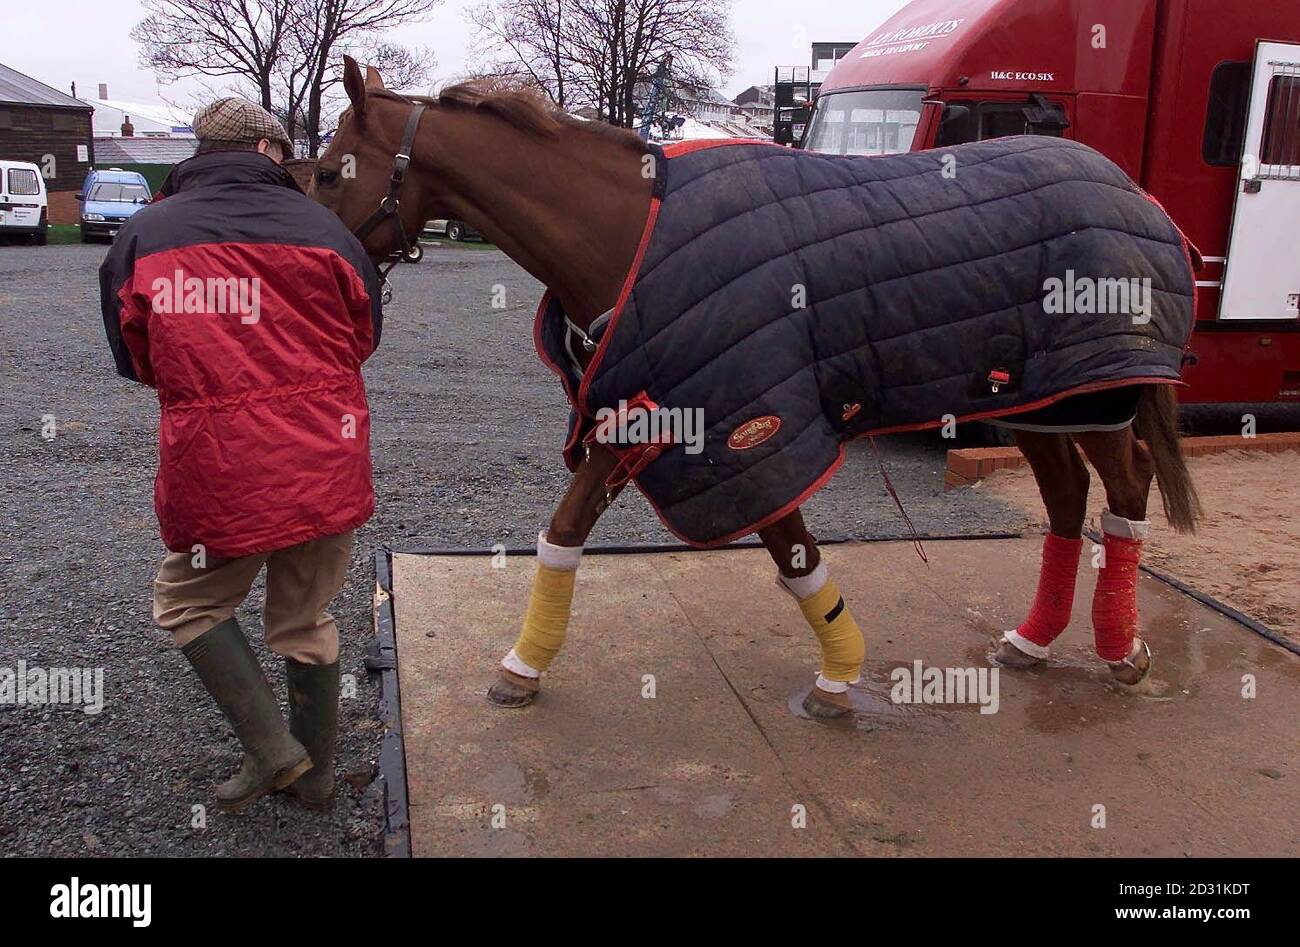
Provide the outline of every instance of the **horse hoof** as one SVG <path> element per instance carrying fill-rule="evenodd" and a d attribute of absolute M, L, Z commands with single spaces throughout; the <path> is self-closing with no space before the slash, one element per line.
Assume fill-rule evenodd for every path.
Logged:
<path fill-rule="evenodd" d="M 991 661 L 1000 666 L 1016 670 L 1026 670 L 1040 665 L 1044 660 L 1022 651 L 1004 636 L 998 639 L 997 648 L 990 657 Z"/>
<path fill-rule="evenodd" d="M 831 720 L 843 718 L 851 713 L 852 707 L 847 693 L 833 694 L 814 686 L 803 700 L 802 708 L 811 718 L 819 720 Z"/>
<path fill-rule="evenodd" d="M 517 708 L 527 706 L 535 700 L 540 688 L 539 682 L 503 670 L 487 692 L 487 698 L 493 705 L 509 708 Z"/>
<path fill-rule="evenodd" d="M 1114 681 L 1126 688 L 1137 688 L 1149 678 L 1153 668 L 1153 657 L 1150 648 L 1143 639 L 1136 639 L 1133 651 L 1129 657 L 1117 662 L 1108 662 Z"/>

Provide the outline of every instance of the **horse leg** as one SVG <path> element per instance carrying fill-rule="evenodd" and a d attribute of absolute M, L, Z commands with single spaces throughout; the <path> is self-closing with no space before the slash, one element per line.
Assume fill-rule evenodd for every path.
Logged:
<path fill-rule="evenodd" d="M 1048 513 L 1050 529 L 1044 540 L 1037 591 L 1029 614 L 1021 625 L 1003 635 L 993 656 L 996 663 L 1015 669 L 1031 668 L 1047 657 L 1050 644 L 1066 627 L 1070 620 L 1082 541 L 1082 529 L 1090 480 L 1086 467 L 1066 434 L 1015 431 L 1016 444 L 1029 462 Z"/>
<path fill-rule="evenodd" d="M 1110 665 L 1111 673 L 1119 683 L 1130 686 L 1140 683 L 1151 672 L 1150 648 L 1137 636 L 1138 616 L 1136 596 L 1142 545 L 1150 530 L 1147 508 L 1155 467 L 1150 450 L 1138 439 L 1130 426 L 1118 431 L 1081 433 L 1073 436 L 1103 481 L 1108 504 L 1101 514 L 1104 553 L 1098 577 L 1092 612 L 1097 654 Z"/>
<path fill-rule="evenodd" d="M 495 681 L 486 695 L 492 703 L 506 707 L 521 707 L 533 702 L 540 688 L 540 677 L 548 668 L 562 646 L 569 618 L 576 573 L 581 561 L 583 545 L 599 517 L 619 491 L 607 491 L 605 481 L 618 463 L 615 455 L 603 446 L 594 444 L 575 472 L 567 490 L 551 519 L 548 529 L 538 537 L 537 570 L 522 628 L 514 647 L 503 658 Z"/>
<path fill-rule="evenodd" d="M 818 639 L 822 656 L 821 670 L 815 684 L 803 704 L 805 711 L 818 720 L 843 716 L 851 711 L 847 688 L 860 680 L 860 667 L 865 655 L 865 645 L 861 631 L 848 610 L 836 585 L 829 576 L 814 540 L 805 527 L 800 511 L 796 510 L 758 532 L 760 537 L 779 570 L 779 581 L 798 601 L 800 609 Z"/>

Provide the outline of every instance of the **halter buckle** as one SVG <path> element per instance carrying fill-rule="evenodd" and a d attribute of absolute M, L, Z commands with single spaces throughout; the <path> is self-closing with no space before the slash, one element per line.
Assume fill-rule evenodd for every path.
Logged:
<path fill-rule="evenodd" d="M 412 107 L 403 136 L 402 143 L 393 160 L 393 168 L 388 191 L 380 200 L 378 208 L 353 233 L 362 242 L 380 224 L 391 221 L 396 232 L 400 255 L 389 263 L 377 265 L 378 274 L 382 282 L 382 303 L 387 304 L 393 297 L 393 289 L 388 280 L 388 274 L 399 261 L 417 262 L 423 256 L 417 240 L 414 248 L 407 238 L 399 213 L 400 205 L 398 194 L 410 165 L 415 138 L 421 116 L 426 108 L 425 104 L 415 103 Z"/>

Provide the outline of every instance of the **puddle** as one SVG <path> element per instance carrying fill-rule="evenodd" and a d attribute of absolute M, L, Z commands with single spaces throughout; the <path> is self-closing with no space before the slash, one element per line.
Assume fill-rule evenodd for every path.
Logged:
<path fill-rule="evenodd" d="M 734 806 L 734 801 L 730 796 L 723 794 L 717 794 L 703 797 L 695 802 L 692 808 L 696 815 L 709 819 L 719 819 L 728 814 Z"/>
<path fill-rule="evenodd" d="M 667 805 L 687 807 L 693 814 L 701 818 L 711 820 L 722 819 L 731 812 L 735 805 L 735 799 L 729 794 L 711 794 L 697 797 L 677 787 L 669 786 L 659 786 L 650 790 L 656 800 Z"/>
<path fill-rule="evenodd" d="M 529 803 L 545 798 L 549 792 L 549 784 L 545 771 L 531 768 L 527 770 L 507 761 L 487 773 L 478 781 L 480 790 L 497 801 L 510 804 Z"/>
<path fill-rule="evenodd" d="M 1154 670 L 1149 676 L 1137 685 L 1126 686 L 1110 678 L 1108 671 L 1104 683 L 1109 690 L 1123 696 L 1160 702 L 1168 702 L 1174 700 L 1174 696 L 1170 692 L 1170 683 L 1160 679 Z"/>
<path fill-rule="evenodd" d="M 926 705 L 895 703 L 890 696 L 893 685 L 889 680 L 879 681 L 865 678 L 858 684 L 850 686 L 848 693 L 853 710 L 849 716 L 831 720 L 816 720 L 819 724 L 863 731 L 898 731 L 939 734 L 951 732 L 955 726 L 947 713 Z M 795 716 L 807 720 L 815 720 L 802 708 L 803 702 L 814 686 L 811 682 L 792 695 L 788 701 L 788 707 Z"/>

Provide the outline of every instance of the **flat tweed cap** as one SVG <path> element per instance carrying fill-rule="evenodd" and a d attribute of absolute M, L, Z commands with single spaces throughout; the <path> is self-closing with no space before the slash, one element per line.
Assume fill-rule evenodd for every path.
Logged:
<path fill-rule="evenodd" d="M 236 97 L 226 97 L 217 100 L 198 111 L 193 119 L 193 130 L 197 139 L 255 143 L 262 139 L 279 142 L 286 158 L 294 157 L 294 149 L 282 125 L 276 117 L 255 103 Z"/>

